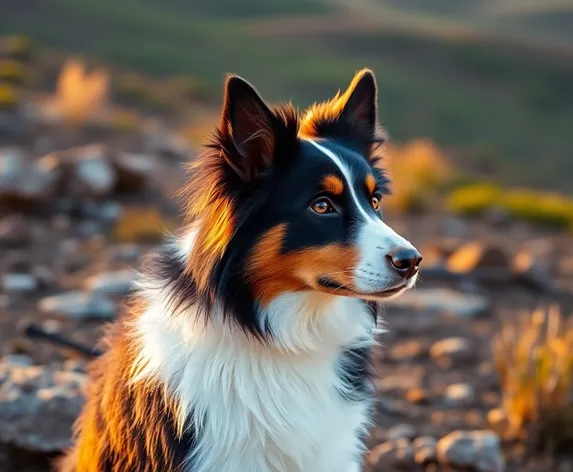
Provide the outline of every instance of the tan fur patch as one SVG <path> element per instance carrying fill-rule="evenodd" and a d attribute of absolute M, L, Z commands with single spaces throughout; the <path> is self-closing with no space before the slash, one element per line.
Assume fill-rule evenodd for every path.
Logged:
<path fill-rule="evenodd" d="M 344 184 L 342 180 L 337 176 L 331 174 L 324 177 L 322 184 L 323 188 L 328 192 L 335 195 L 342 195 L 344 191 Z"/>
<path fill-rule="evenodd" d="M 367 174 L 365 181 L 366 187 L 370 195 L 374 194 L 377 185 L 376 182 L 375 178 L 370 173 L 368 176 Z"/>
<path fill-rule="evenodd" d="M 282 224 L 274 227 L 265 234 L 255 247 L 249 259 L 247 269 L 249 278 L 256 298 L 265 305 L 269 303 L 280 294 L 289 291 L 299 291 L 311 288 L 317 288 L 316 281 L 321 276 L 327 276 L 338 283 L 349 287 L 353 287 L 352 270 L 358 261 L 359 255 L 356 249 L 346 247 L 340 244 L 334 243 L 319 247 L 307 248 L 281 255 L 280 251 L 286 231 L 286 225 Z"/>

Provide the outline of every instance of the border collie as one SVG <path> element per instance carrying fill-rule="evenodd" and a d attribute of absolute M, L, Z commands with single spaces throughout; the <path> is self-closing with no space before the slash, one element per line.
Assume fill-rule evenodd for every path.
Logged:
<path fill-rule="evenodd" d="M 378 162 L 378 149 L 384 140 L 377 123 L 377 87 L 372 71 L 358 71 L 347 90 L 299 115 L 291 104 L 270 108 L 249 83 L 237 76 L 227 77 L 221 120 L 213 140 L 189 166 L 190 177 L 182 192 L 188 218 L 184 231 L 145 263 L 133 299 L 106 337 L 106 352 L 92 363 L 87 403 L 74 429 L 74 445 L 60 464 L 60 471 L 99 472 L 360 472 L 373 392 L 369 366 L 369 348 L 376 342 L 376 302 L 398 295 L 415 284 L 421 257 L 414 247 L 382 221 L 379 207 L 389 182 Z"/>

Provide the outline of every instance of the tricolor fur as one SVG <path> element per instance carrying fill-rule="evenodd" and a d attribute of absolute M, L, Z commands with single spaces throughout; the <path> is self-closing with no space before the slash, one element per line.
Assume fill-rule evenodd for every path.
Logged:
<path fill-rule="evenodd" d="M 383 223 L 377 205 L 387 190 L 387 180 L 377 162 L 377 148 L 383 141 L 377 127 L 376 86 L 372 72 L 358 72 L 347 91 L 299 116 L 290 104 L 271 110 L 248 83 L 236 76 L 228 77 L 220 127 L 206 150 L 189 165 L 190 180 L 182 192 L 189 222 L 180 235 L 145 264 L 133 302 L 109 331 L 107 352 L 92 364 L 89 398 L 75 429 L 75 444 L 60 465 L 62 471 L 101 472 L 360 472 L 363 442 L 368 426 L 372 392 L 368 353 L 376 338 L 375 302 L 400 293 L 414 285 L 420 258 L 413 246 Z"/>

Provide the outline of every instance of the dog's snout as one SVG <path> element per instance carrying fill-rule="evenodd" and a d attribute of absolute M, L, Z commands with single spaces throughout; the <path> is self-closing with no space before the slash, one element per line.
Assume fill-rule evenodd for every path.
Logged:
<path fill-rule="evenodd" d="M 392 267 L 398 274 L 406 279 L 413 277 L 418 272 L 422 257 L 420 253 L 415 248 L 410 248 L 406 249 L 399 249 L 386 256 L 387 259 Z"/>

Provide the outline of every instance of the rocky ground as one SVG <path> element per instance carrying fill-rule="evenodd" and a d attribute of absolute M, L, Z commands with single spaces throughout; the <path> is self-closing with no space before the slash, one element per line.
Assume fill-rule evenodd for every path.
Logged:
<path fill-rule="evenodd" d="M 49 133 L 35 134 L 35 141 L 19 139 L 12 129 L 5 132 L 0 148 L 0 339 L 0 455 L 0 471 L 49 471 L 49 461 L 69 444 L 70 428 L 83 403 L 86 360 L 51 344 L 29 339 L 22 331 L 30 321 L 53 333 L 61 333 L 90 347 L 96 345 L 106 321 L 113 319 L 130 287 L 140 257 L 160 243 L 127 231 L 118 234 L 117 226 L 133 208 L 156 208 L 166 219 L 177 218 L 178 210 L 170 196 L 182 181 L 181 164 L 187 151 L 171 135 L 156 132 L 120 139 L 112 133 L 61 130 L 53 125 Z M 573 471 L 573 455 L 556 457 L 530 454 L 526 448 L 502 440 L 490 410 L 500 407 L 500 390 L 492 362 L 491 343 L 504 319 L 548 302 L 559 302 L 567 314 L 573 306 L 573 242 L 569 236 L 505 221 L 499 214 L 480 221 L 461 221 L 445 214 L 388 217 L 392 225 L 420 248 L 425 257 L 419 287 L 383 308 L 383 316 L 388 329 L 375 353 L 377 373 L 376 423 L 370 438 L 371 451 L 367 458 L 369 471 L 422 470 L 526 471 Z"/>

